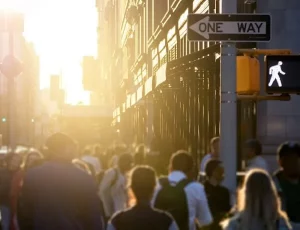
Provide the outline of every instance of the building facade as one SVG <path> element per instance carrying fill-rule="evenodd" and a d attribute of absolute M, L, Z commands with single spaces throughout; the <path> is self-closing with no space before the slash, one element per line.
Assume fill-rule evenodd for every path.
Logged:
<path fill-rule="evenodd" d="M 21 144 L 25 144 L 35 146 L 37 136 L 36 131 L 37 127 L 36 126 L 38 121 L 41 114 L 41 103 L 39 95 L 40 89 L 40 83 L 39 79 L 40 73 L 40 62 L 39 57 L 36 52 L 33 44 L 25 41 L 23 38 L 22 47 L 22 52 L 23 72 L 16 81 L 17 86 L 16 115 L 17 124 L 16 127 L 16 133 L 18 134 L 17 143 Z"/>
<path fill-rule="evenodd" d="M 275 153 L 277 145 L 282 142 L 288 140 L 298 141 L 300 137 L 299 126 L 300 128 L 300 97 L 297 95 L 293 95 L 291 101 L 287 102 L 278 102 L 274 101 L 262 102 L 258 105 L 258 131 L 257 133 L 259 138 L 263 141 L 265 148 L 265 152 L 270 154 Z M 259 48 L 268 49 L 290 49 L 293 54 L 300 54 L 300 45 L 297 38 L 299 37 L 300 31 L 300 27 L 298 19 L 300 19 L 300 2 L 296 0 L 291 0 L 287 1 L 281 0 L 276 0 L 274 1 L 268 0 L 266 1 L 257 1 L 257 12 L 260 13 L 264 12 L 271 13 L 272 17 L 272 39 L 270 43 L 260 44 L 258 46 Z M 261 78 L 261 85 L 265 84 L 264 78 Z"/>
<path fill-rule="evenodd" d="M 8 55 L 12 52 L 15 57 L 22 61 L 24 60 L 24 43 L 25 41 L 23 35 L 22 35 L 24 27 L 24 18 L 22 14 L 4 10 L 0 10 L 0 58 L 1 62 Z M 9 130 L 8 125 L 10 121 L 8 115 L 9 105 L 12 101 L 16 109 L 19 105 L 23 103 L 19 100 L 23 100 L 23 90 L 26 86 L 25 82 L 22 79 L 22 74 L 14 79 L 14 96 L 13 101 L 9 94 L 8 85 L 8 81 L 7 77 L 0 73 L 0 114 L 1 118 L 0 129 L 0 133 L 3 138 L 3 143 L 5 146 L 8 142 L 8 135 L 14 136 L 14 142 L 15 144 L 19 142 L 19 137 L 21 136 L 18 129 L 20 126 L 18 118 L 16 111 L 21 112 L 17 108 L 13 114 L 13 119 L 18 122 L 13 122 L 13 133 L 9 135 Z M 10 37 L 10 33 L 14 35 Z"/>
<path fill-rule="evenodd" d="M 159 148 L 168 151 L 172 148 L 190 148 L 199 161 L 201 156 L 209 151 L 209 138 L 219 135 L 220 121 L 220 44 L 210 42 L 191 42 L 187 40 L 187 16 L 191 13 L 219 13 L 220 0 L 138 0 L 120 1 L 108 0 L 103 2 L 104 17 L 102 42 L 106 60 L 102 62 L 103 73 L 111 82 L 115 105 L 113 126 L 119 130 L 125 142 L 132 144 L 145 143 L 150 145 L 153 149 Z M 297 138 L 298 111 L 296 106 L 299 97 L 293 97 L 291 102 L 272 102 L 238 101 L 238 142 L 239 148 L 246 139 L 257 137 L 263 141 L 267 153 L 275 153 L 274 147 L 285 139 Z M 299 2 L 291 1 L 286 5 L 284 0 L 270 1 L 250 1 L 238 0 L 237 13 L 266 13 L 271 12 L 277 21 L 273 22 L 273 38 L 272 42 L 264 46 L 254 43 L 247 43 L 237 44 L 237 48 L 291 48 L 297 50 L 298 44 L 295 36 L 299 24 L 293 22 L 290 15 L 298 15 Z M 287 20 L 280 21 L 279 16 L 283 11 L 286 16 Z M 295 39 L 289 43 L 290 36 Z M 263 87 L 264 82 L 262 73 L 262 83 Z"/>
<path fill-rule="evenodd" d="M 110 48 L 109 64 L 104 65 L 108 68 L 108 73 L 115 87 L 113 91 L 115 96 L 114 125 L 120 130 L 126 143 L 147 143 L 154 149 L 158 148 L 162 151 L 170 152 L 172 148 L 190 148 L 198 159 L 209 150 L 209 138 L 219 135 L 220 107 L 220 95 L 219 60 L 216 55 L 220 53 L 220 47 L 217 43 L 201 42 L 188 42 L 187 37 L 187 16 L 191 13 L 219 13 L 219 0 L 193 0 L 188 1 L 170 0 L 166 1 L 152 0 L 144 0 L 142 1 L 124 1 L 124 5 L 118 5 L 118 1 L 107 1 L 105 11 L 108 15 L 107 20 L 108 28 L 111 34 L 105 33 L 109 39 L 105 45 Z M 244 130 L 242 138 L 248 138 L 254 135 L 255 129 L 250 128 L 255 120 L 255 103 L 251 102 L 245 105 L 241 102 L 240 109 L 241 116 L 240 127 Z M 239 12 L 245 12 L 247 8 L 243 1 L 239 1 Z M 249 47 L 254 44 L 245 44 Z"/>
<path fill-rule="evenodd" d="M 109 17 L 106 13 L 108 9 L 110 10 L 111 8 L 105 6 L 112 4 L 110 0 L 95 0 L 95 2 L 98 14 L 98 25 L 97 29 L 98 33 L 98 37 L 97 41 L 98 47 L 97 56 L 95 60 L 96 64 L 96 72 L 95 79 L 91 81 L 93 85 L 97 81 L 97 89 L 91 91 L 91 101 L 92 105 L 99 106 L 104 106 L 106 109 L 109 105 L 113 111 L 113 95 L 111 90 L 113 83 L 109 77 L 110 69 L 109 70 L 110 64 L 108 64 L 112 61 L 113 53 L 113 45 L 115 41 L 110 40 L 115 37 L 114 33 L 118 30 L 114 31 L 110 28 L 117 28 L 113 25 L 108 25 L 107 22 Z M 121 1 L 115 1 L 118 2 L 123 2 Z M 114 15 L 116 14 L 110 12 Z"/>

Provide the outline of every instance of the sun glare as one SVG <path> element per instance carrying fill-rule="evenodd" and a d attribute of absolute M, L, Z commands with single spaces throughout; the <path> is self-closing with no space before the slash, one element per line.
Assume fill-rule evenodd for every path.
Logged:
<path fill-rule="evenodd" d="M 16 11 L 23 12 L 25 7 L 25 3 L 24 2 L 26 1 L 14 0 L 0 0 L 0 9 L 12 10 Z"/>
<path fill-rule="evenodd" d="M 96 46 L 97 36 L 97 15 L 94 0 L 25 0 L 0 0 L 0 8 L 11 9 L 25 14 L 25 30 L 24 34 L 27 40 L 32 41 L 35 45 L 41 62 L 40 77 L 40 88 L 49 88 L 50 78 L 51 74 L 58 74 L 62 73 L 63 83 L 63 87 L 66 91 L 66 102 L 72 104 L 76 104 L 80 103 L 89 104 L 89 93 L 84 91 L 82 85 L 82 72 L 81 61 L 83 56 L 95 56 L 97 48 Z"/>

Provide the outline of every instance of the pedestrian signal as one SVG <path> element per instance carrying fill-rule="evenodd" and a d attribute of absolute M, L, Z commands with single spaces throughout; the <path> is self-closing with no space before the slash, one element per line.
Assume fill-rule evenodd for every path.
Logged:
<path fill-rule="evenodd" d="M 300 93 L 300 78 L 298 70 L 300 66 L 300 55 L 269 55 L 265 57 L 266 85 L 265 85 L 267 93 L 287 93 L 291 94 L 296 93 L 296 94 Z"/>
<path fill-rule="evenodd" d="M 237 93 L 240 94 L 252 94 L 256 93 L 260 91 L 260 65 L 258 59 L 247 56 L 237 56 Z"/>

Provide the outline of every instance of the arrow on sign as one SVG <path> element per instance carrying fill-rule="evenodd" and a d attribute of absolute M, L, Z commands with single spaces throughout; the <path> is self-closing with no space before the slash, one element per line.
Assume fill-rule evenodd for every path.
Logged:
<path fill-rule="evenodd" d="M 267 23 L 262 21 L 210 21 L 210 17 L 208 16 L 207 16 L 189 27 L 192 30 L 199 34 L 206 39 L 209 39 L 210 35 L 213 34 L 253 34 L 258 35 L 262 34 L 262 35 L 266 34 L 267 27 Z"/>

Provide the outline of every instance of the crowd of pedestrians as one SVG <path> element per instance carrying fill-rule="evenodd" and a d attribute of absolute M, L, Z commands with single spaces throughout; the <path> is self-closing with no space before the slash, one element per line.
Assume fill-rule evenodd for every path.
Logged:
<path fill-rule="evenodd" d="M 31 149 L 16 153 L 8 153 L 1 163 L 0 180 L 0 198 L 1 226 L 2 230 L 146 230 L 271 230 L 300 230 L 300 147 L 298 143 L 287 142 L 278 147 L 278 161 L 280 168 L 274 173 L 270 172 L 270 168 L 264 159 L 261 143 L 257 140 L 248 140 L 244 146 L 244 153 L 246 164 L 245 169 L 246 175 L 238 192 L 236 202 L 232 199 L 232 195 L 227 188 L 222 185 L 225 170 L 219 158 L 220 146 L 218 137 L 213 138 L 211 142 L 211 152 L 204 157 L 199 167 L 200 179 L 195 174 L 196 164 L 191 154 L 184 150 L 178 150 L 169 158 L 168 175 L 164 176 L 158 176 L 156 165 L 160 162 L 158 152 L 148 154 L 144 145 L 137 146 L 136 151 L 119 144 L 106 149 L 98 145 L 80 150 L 77 143 L 70 137 L 62 133 L 56 133 L 48 138 L 44 147 L 39 150 Z M 159 165 L 158 168 L 168 167 Z"/>

